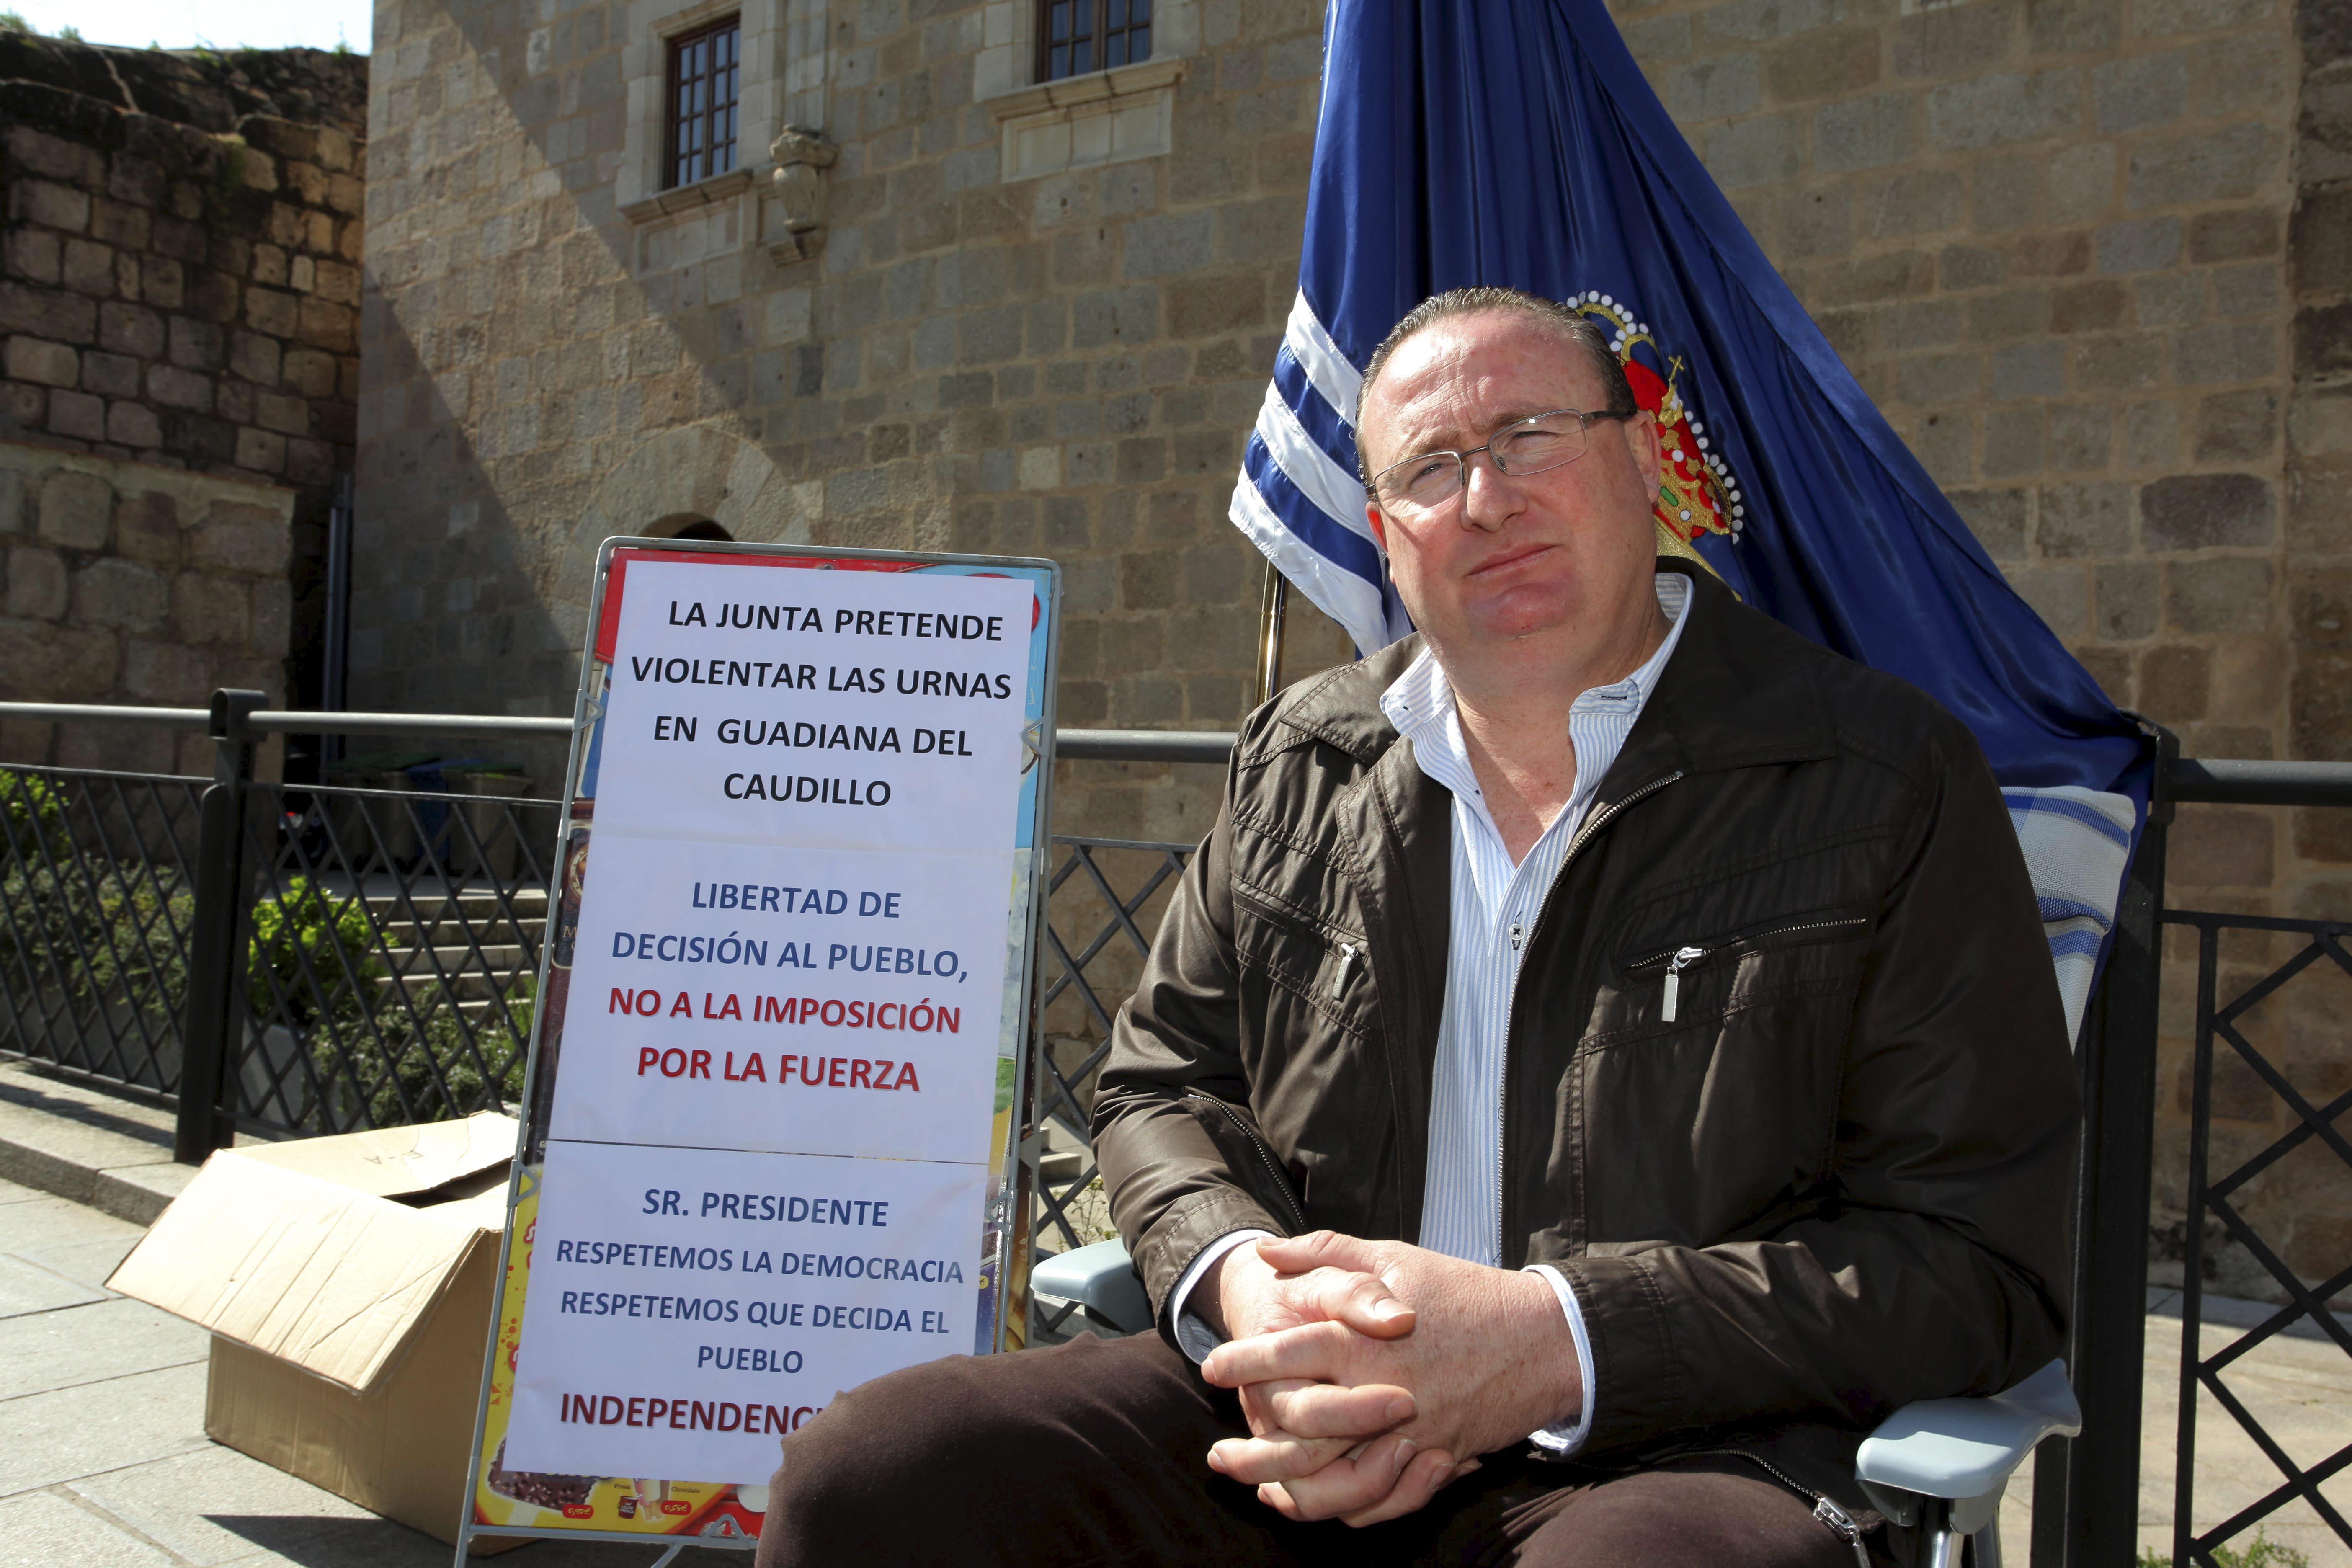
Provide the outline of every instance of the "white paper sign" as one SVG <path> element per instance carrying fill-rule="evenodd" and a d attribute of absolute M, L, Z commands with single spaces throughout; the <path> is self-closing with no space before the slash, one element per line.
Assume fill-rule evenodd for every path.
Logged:
<path fill-rule="evenodd" d="M 742 1484 L 767 1479 L 781 1435 L 859 1382 L 984 1340 L 997 1263 L 982 1241 L 1009 1137 L 997 1110 L 1025 1023 L 1024 958 L 1040 783 L 1024 731 L 1043 714 L 1050 571 L 818 569 L 781 554 L 666 561 L 624 551 L 599 635 L 604 715 L 575 793 L 566 886 L 576 889 L 576 917 L 556 946 L 534 1113 L 545 1149 L 530 1232 L 509 1241 L 526 1281 L 499 1462 L 503 1473 L 569 1479 L 617 1476 Z"/>
<path fill-rule="evenodd" d="M 622 1473 L 743 1483 L 766 1481 L 776 1465 L 777 1438 L 857 1383 L 908 1364 L 971 1347 L 978 1298 L 977 1213 L 985 1170 L 975 1164 L 773 1155 L 752 1162 L 730 1153 L 682 1149 L 636 1150 L 625 1163 L 589 1145 L 551 1144 L 534 1237 L 510 1448 L 517 1468 L 581 1474 Z"/>

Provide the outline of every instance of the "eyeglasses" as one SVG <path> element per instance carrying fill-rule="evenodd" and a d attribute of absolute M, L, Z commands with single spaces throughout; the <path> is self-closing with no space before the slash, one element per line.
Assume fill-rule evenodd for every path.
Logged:
<path fill-rule="evenodd" d="M 1481 451 L 1487 453 L 1498 472 L 1516 477 L 1544 472 L 1574 461 L 1589 450 L 1589 426 L 1598 420 L 1627 421 L 1638 416 L 1638 411 L 1587 413 L 1573 409 L 1561 409 L 1529 416 L 1501 427 L 1482 446 L 1465 450 L 1440 450 L 1423 453 L 1385 468 L 1372 478 L 1366 490 L 1386 509 L 1431 510 L 1444 505 L 1467 488 L 1469 459 Z"/>

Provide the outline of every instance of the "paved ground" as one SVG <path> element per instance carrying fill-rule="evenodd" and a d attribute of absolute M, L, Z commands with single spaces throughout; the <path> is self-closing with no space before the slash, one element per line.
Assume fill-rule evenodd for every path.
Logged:
<path fill-rule="evenodd" d="M 185 1176 L 169 1162 L 166 1117 L 10 1068 L 0 1068 L 0 1170 L 25 1180 L 0 1179 L 0 1568 L 439 1568 L 452 1560 L 450 1548 L 208 1440 L 202 1431 L 206 1335 L 178 1319 L 105 1290 L 103 1281 Z M 2273 1341 L 2229 1373 L 2227 1382 L 2299 1464 L 2313 1464 L 2352 1441 L 2352 1358 L 2309 1331 Z M 2151 1293 L 2140 1514 L 2142 1544 L 2169 1552 L 2179 1326 L 2168 1297 Z M 2210 1398 L 2199 1416 L 2197 1525 L 2210 1527 L 2278 1485 L 2277 1470 Z M 520 1568 L 648 1568 L 658 1551 L 639 1545 L 540 1543 L 502 1558 Z M 2306 1553 L 2312 1568 L 2352 1568 L 2352 1557 L 2307 1506 L 2299 1502 L 2270 1521 L 2269 1539 Z M 2023 1568 L 2030 1526 L 2031 1466 L 2013 1482 L 2002 1518 L 2006 1561 Z M 677 1568 L 746 1568 L 744 1554 L 688 1549 Z M 2332 1504 L 2352 1514 L 2352 1470 L 2324 1489 Z M 2223 1302 L 2208 1309 L 2249 1322 L 2270 1309 Z M 2203 1337 L 2209 1355 L 2234 1331 L 2209 1321 Z M 57 1195 L 61 1187 L 115 1212 Z"/>

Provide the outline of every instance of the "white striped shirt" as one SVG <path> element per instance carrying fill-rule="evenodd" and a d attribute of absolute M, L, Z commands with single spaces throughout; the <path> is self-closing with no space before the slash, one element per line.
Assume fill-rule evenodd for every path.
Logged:
<path fill-rule="evenodd" d="M 1434 1062 L 1420 1246 L 1472 1262 L 1495 1266 L 1500 1256 L 1504 1053 L 1522 956 L 1579 826 L 1679 640 L 1688 610 L 1689 584 L 1680 574 L 1664 573 L 1655 576 L 1657 602 L 1672 626 L 1658 649 L 1632 676 L 1578 696 L 1568 719 L 1578 773 L 1570 799 L 1522 860 L 1514 863 L 1484 799 L 1465 746 L 1452 690 L 1433 654 L 1427 648 L 1381 696 L 1381 708 L 1402 735 L 1412 742 L 1417 766 L 1453 795 L 1452 887 L 1446 990 Z M 1559 1295 L 1577 1344 L 1585 1389 L 1580 1419 L 1536 1434 L 1536 1441 L 1564 1452 L 1580 1447 L 1589 1428 L 1594 1396 L 1591 1352 L 1580 1309 L 1562 1275 L 1538 1266 Z"/>
<path fill-rule="evenodd" d="M 1495 1266 L 1500 1255 L 1502 1068 L 1512 1001 L 1522 954 L 1578 827 L 1678 642 L 1689 608 L 1689 584 L 1679 573 L 1655 575 L 1657 603 L 1672 625 L 1657 651 L 1625 679 L 1581 693 L 1570 710 L 1570 733 L 1579 770 L 1570 800 L 1522 861 L 1514 864 L 1483 798 L 1465 742 L 1452 689 L 1428 647 L 1380 698 L 1383 713 L 1413 747 L 1417 766 L 1453 795 L 1452 886 L 1446 989 L 1436 1052 L 1420 1246 L 1472 1262 Z M 1535 1266 L 1557 1293 L 1578 1350 L 1584 1392 L 1580 1418 L 1532 1435 L 1533 1440 L 1556 1452 L 1571 1453 L 1584 1442 L 1594 1406 L 1593 1371 L 1588 1336 L 1574 1293 L 1556 1268 Z M 1192 1288 L 1207 1268 L 1232 1247 L 1266 1233 L 1252 1230 L 1223 1237 L 1199 1254 L 1172 1293 L 1171 1307 L 1182 1347 L 1198 1362 L 1218 1341 L 1204 1322 L 1183 1310 Z"/>

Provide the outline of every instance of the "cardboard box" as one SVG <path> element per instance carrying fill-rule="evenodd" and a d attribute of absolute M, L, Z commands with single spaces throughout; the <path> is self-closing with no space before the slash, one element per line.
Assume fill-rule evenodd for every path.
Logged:
<path fill-rule="evenodd" d="M 109 1286 L 213 1331 L 205 1426 L 211 1437 L 448 1542 L 467 1507 L 466 1485 L 517 1122 L 489 1112 L 467 1120 L 217 1152 L 118 1268 Z M 478 1552 L 521 1543 L 479 1542 Z"/>

